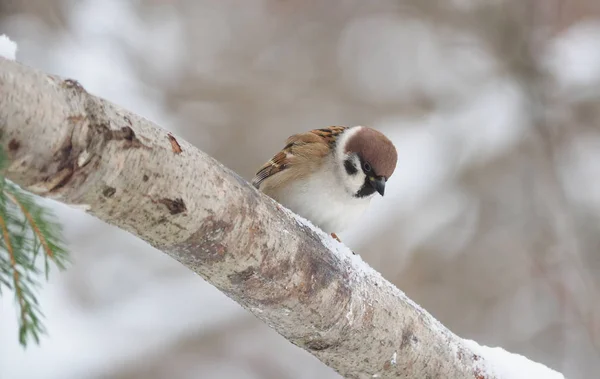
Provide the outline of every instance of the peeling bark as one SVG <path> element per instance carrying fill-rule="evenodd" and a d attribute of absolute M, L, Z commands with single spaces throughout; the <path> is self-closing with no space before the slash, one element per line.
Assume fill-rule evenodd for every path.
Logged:
<path fill-rule="evenodd" d="M 65 203 L 80 206 L 95 217 L 128 231 L 168 254 L 215 286 L 293 343 L 309 352 L 344 376 L 350 378 L 494 378 L 481 370 L 481 358 L 468 349 L 458 338 L 348 250 L 253 188 L 248 182 L 193 146 L 150 122 L 107 101 L 91 95 L 76 81 L 52 76 L 0 57 L 0 140 L 11 162 L 4 175 L 28 191 Z"/>

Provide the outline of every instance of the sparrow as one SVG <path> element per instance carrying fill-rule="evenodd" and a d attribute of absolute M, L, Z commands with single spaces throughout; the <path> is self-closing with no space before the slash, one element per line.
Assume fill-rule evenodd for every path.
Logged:
<path fill-rule="evenodd" d="M 384 196 L 386 183 L 393 173 L 397 163 L 397 151 L 392 142 L 383 134 L 375 129 L 363 126 L 346 127 L 342 126 L 331 126 L 326 128 L 311 130 L 307 132 L 290 136 L 285 143 L 285 147 L 260 168 L 252 180 L 252 185 L 284 206 L 315 224 L 341 242 L 336 233 L 345 230 L 365 212 L 375 193 Z"/>

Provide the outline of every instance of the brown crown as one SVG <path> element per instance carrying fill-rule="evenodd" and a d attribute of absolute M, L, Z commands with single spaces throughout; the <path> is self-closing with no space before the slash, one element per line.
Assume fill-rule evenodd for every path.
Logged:
<path fill-rule="evenodd" d="M 361 127 L 361 129 L 351 136 L 346 144 L 345 149 L 345 153 L 357 153 L 360 157 L 371 165 L 376 175 L 383 176 L 387 179 L 393 174 L 397 163 L 397 152 L 392 142 L 384 135 L 380 132 L 374 129 L 366 127 Z"/>

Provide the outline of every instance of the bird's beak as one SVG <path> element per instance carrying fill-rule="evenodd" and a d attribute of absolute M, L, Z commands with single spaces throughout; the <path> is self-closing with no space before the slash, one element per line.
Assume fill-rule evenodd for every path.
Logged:
<path fill-rule="evenodd" d="M 374 189 L 382 196 L 384 196 L 386 182 L 384 177 L 370 177 L 370 182 Z"/>

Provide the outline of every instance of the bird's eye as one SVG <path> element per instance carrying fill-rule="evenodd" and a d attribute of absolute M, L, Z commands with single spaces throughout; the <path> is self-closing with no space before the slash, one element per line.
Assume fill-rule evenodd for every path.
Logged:
<path fill-rule="evenodd" d="M 370 164 L 368 162 L 364 162 L 363 167 L 364 172 L 368 173 L 369 172 L 370 172 L 372 168 Z"/>

